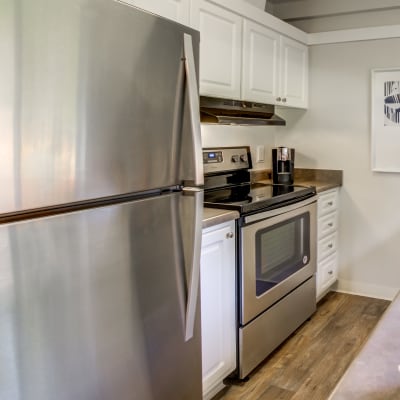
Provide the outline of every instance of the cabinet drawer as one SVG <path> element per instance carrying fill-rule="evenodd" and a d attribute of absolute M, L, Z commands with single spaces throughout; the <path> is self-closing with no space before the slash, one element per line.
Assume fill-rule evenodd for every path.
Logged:
<path fill-rule="evenodd" d="M 320 239 L 326 236 L 327 235 L 332 233 L 337 230 L 338 226 L 338 215 L 337 211 L 334 211 L 334 212 L 318 218 L 318 238 Z"/>
<path fill-rule="evenodd" d="M 334 232 L 334 233 L 318 241 L 318 255 L 317 257 L 318 261 L 321 261 L 331 254 L 337 250 L 337 232 Z"/>
<path fill-rule="evenodd" d="M 317 286 L 320 292 L 317 295 L 321 294 L 327 290 L 337 279 L 338 275 L 337 253 L 336 252 L 331 255 L 325 260 L 319 263 L 318 267 Z"/>
<path fill-rule="evenodd" d="M 337 209 L 338 205 L 338 192 L 335 188 L 335 190 L 330 191 L 320 195 L 318 201 L 318 217 L 325 215 Z"/>

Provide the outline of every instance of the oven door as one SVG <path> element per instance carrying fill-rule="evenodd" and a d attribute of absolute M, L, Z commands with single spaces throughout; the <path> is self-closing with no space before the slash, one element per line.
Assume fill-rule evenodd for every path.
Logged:
<path fill-rule="evenodd" d="M 244 224 L 240 230 L 241 249 L 240 276 L 241 287 L 240 302 L 240 322 L 241 326 L 246 324 L 300 285 L 316 272 L 316 196 L 298 203 L 245 217 Z"/>

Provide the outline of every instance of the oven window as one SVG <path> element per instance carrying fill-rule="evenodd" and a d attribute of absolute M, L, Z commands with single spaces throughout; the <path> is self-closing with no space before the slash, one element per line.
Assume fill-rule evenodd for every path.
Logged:
<path fill-rule="evenodd" d="M 310 252 L 310 216 L 308 212 L 260 230 L 256 232 L 256 295 L 260 296 L 274 286 L 278 284 L 308 264 Z"/>

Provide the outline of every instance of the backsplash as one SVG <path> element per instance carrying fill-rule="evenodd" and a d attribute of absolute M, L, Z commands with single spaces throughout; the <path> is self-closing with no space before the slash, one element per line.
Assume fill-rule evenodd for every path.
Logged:
<path fill-rule="evenodd" d="M 273 147 L 275 147 L 275 135 L 278 129 L 283 127 L 266 126 L 268 127 L 257 127 L 222 125 L 218 125 L 201 124 L 202 138 L 202 144 L 203 148 L 208 147 L 244 146 L 250 146 L 254 170 L 264 170 L 272 167 L 272 163 L 271 152 Z M 264 146 L 264 162 L 256 162 L 256 154 L 257 146 L 261 145 Z"/>

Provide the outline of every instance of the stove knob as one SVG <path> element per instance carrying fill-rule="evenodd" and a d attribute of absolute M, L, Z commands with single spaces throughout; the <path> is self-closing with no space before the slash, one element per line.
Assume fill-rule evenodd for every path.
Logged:
<path fill-rule="evenodd" d="M 247 155 L 245 154 L 241 155 L 240 156 L 240 161 L 243 162 L 247 162 Z"/>
<path fill-rule="evenodd" d="M 237 155 L 233 155 L 231 159 L 232 162 L 235 163 L 239 161 L 239 156 Z"/>

